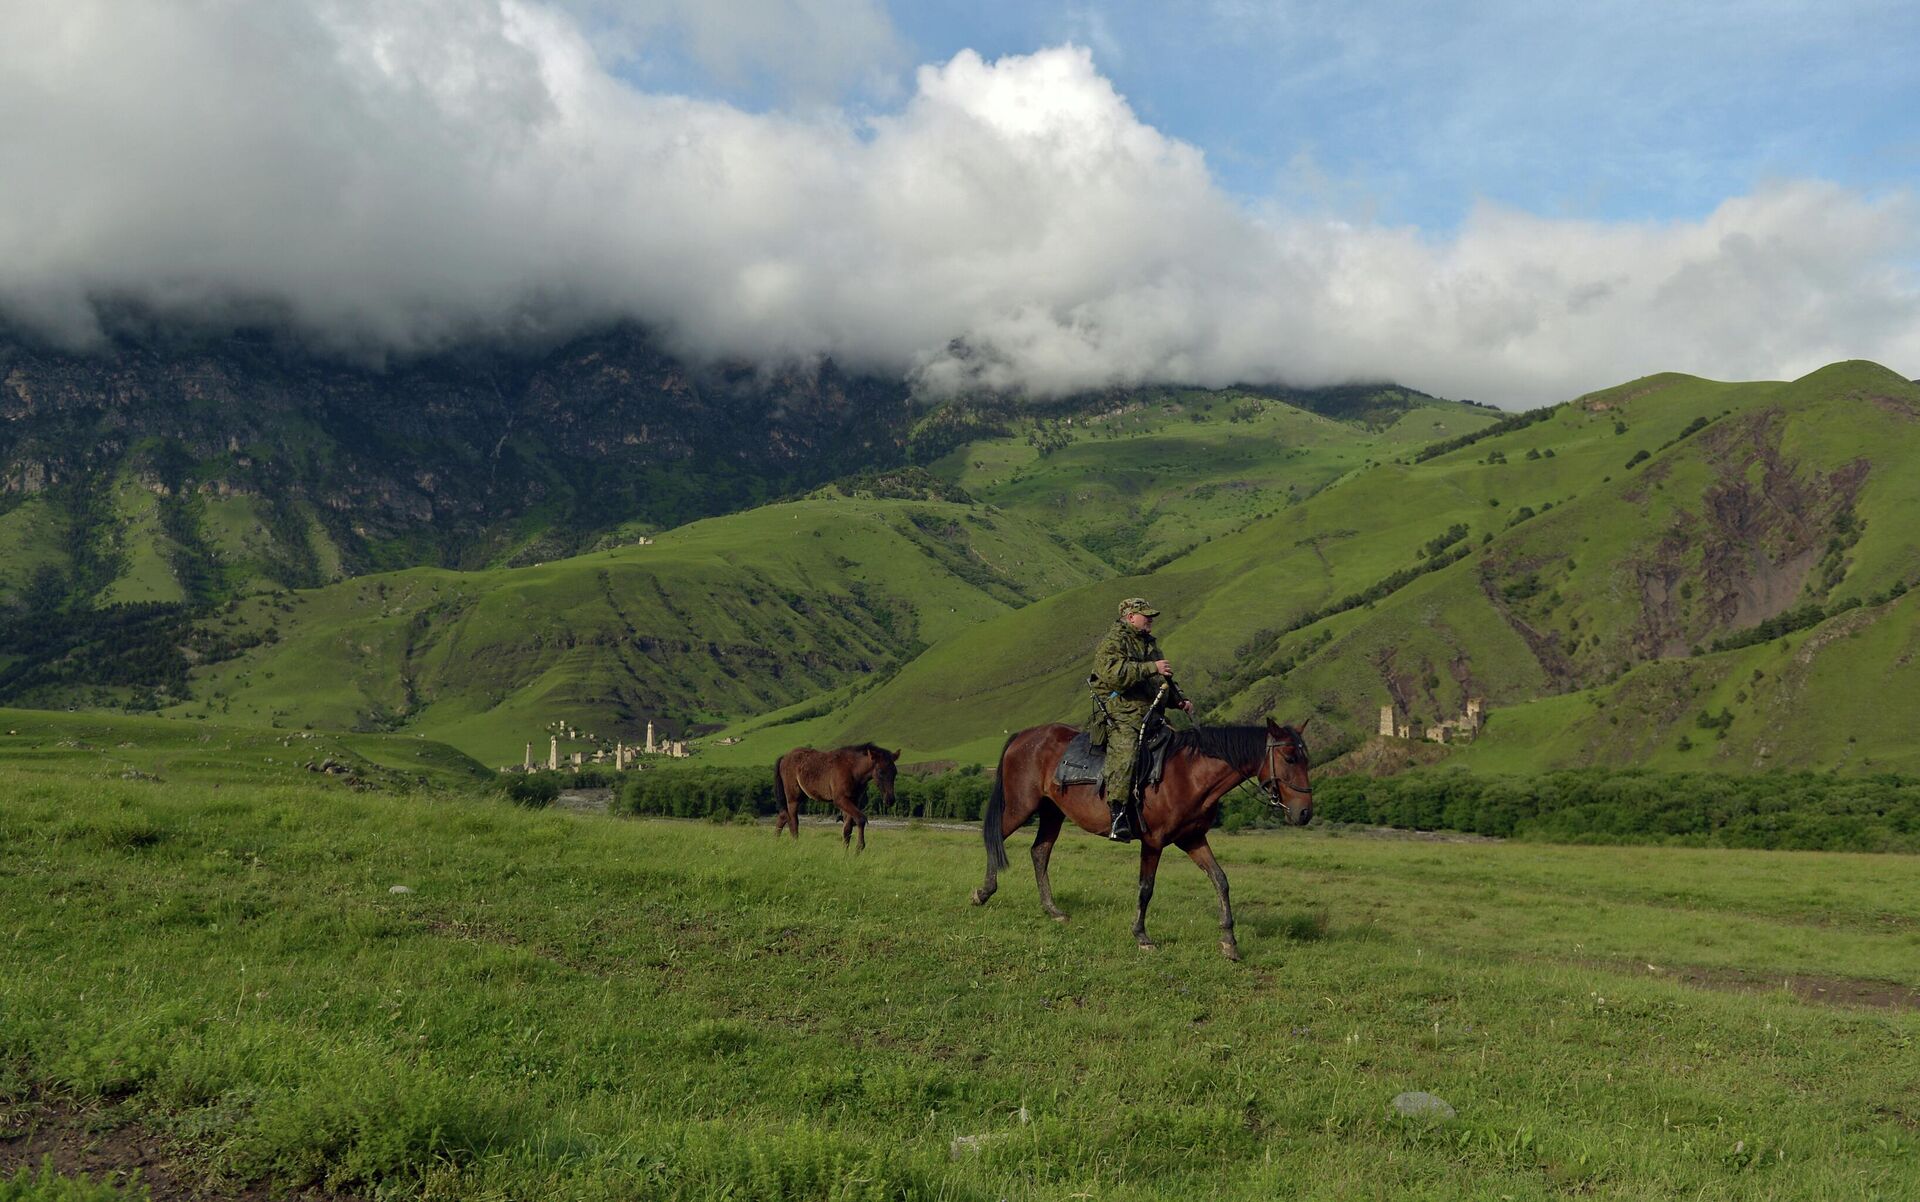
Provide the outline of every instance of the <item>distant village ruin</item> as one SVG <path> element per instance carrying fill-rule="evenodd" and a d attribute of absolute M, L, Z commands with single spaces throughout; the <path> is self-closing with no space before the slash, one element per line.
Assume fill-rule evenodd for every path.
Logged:
<path fill-rule="evenodd" d="M 1470 698 L 1466 700 L 1464 714 L 1425 727 L 1423 737 L 1428 741 L 1442 743 L 1471 742 L 1485 724 L 1484 700 L 1480 698 Z M 1405 739 L 1414 739 L 1412 718 L 1403 721 L 1395 704 L 1381 706 L 1378 733 L 1382 737 Z"/>
<path fill-rule="evenodd" d="M 629 745 L 622 741 L 609 742 L 592 733 L 583 734 L 563 719 L 547 724 L 548 746 L 544 762 L 536 763 L 533 742 L 526 743 L 522 764 L 501 766 L 499 772 L 529 774 L 541 770 L 558 771 L 564 768 L 576 770 L 591 766 L 611 767 L 615 771 L 636 770 L 642 757 L 686 758 L 691 754 L 685 740 L 656 740 L 654 722 L 648 720 L 644 745 Z M 592 745 L 590 751 L 570 747 L 563 753 L 561 745 L 563 739 L 570 744 L 585 743 Z"/>

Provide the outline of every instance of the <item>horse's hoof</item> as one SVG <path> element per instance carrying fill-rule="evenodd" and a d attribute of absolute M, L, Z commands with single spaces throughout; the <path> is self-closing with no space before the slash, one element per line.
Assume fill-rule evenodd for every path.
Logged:
<path fill-rule="evenodd" d="M 971 895 L 972 904 L 978 906 L 986 904 L 991 895 L 977 888 Z"/>
<path fill-rule="evenodd" d="M 1229 960 L 1239 962 L 1242 958 L 1239 950 L 1234 942 L 1222 940 L 1220 945 L 1223 953 Z"/>
<path fill-rule="evenodd" d="M 1149 939 L 1141 938 L 1137 940 L 1137 945 L 1141 951 L 1158 951 L 1157 944 Z"/>
<path fill-rule="evenodd" d="M 1055 921 L 1064 924 L 1068 922 L 1068 916 L 1066 913 L 1056 910 L 1047 911 L 1049 917 Z"/>

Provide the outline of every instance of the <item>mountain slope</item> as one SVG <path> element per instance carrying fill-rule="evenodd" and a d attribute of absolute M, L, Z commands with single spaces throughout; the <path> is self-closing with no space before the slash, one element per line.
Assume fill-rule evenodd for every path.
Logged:
<path fill-rule="evenodd" d="M 1063 416 L 1034 415 L 1013 423 L 1005 436 L 978 438 L 930 465 L 930 470 L 989 502 L 1047 523 L 1127 571 L 1162 561 L 1318 491 L 1349 472 L 1433 441 L 1479 429 L 1495 420 L 1497 413 L 1392 387 L 1283 394 L 1242 389 L 1216 391 L 1156 390 L 1123 395 Z"/>
<path fill-rule="evenodd" d="M 913 428 L 908 445 L 939 450 L 928 470 L 881 470 L 799 500 L 692 523 L 636 545 L 643 523 L 609 527 L 630 545 L 509 570 L 416 569 L 239 601 L 187 627 L 177 605 L 91 616 L 32 606 L 45 590 L 28 580 L 26 617 L 1 626 L 0 693 L 14 680 L 39 704 L 164 703 L 172 713 L 422 733 L 495 764 L 513 760 L 554 721 L 633 741 L 651 718 L 669 733 L 726 730 L 700 747 L 712 762 L 763 762 L 794 744 L 878 740 L 920 757 L 990 761 L 1009 729 L 1086 715 L 1085 661 L 1122 596 L 1150 596 L 1184 685 L 1214 720 L 1309 716 L 1322 760 L 1372 738 L 1384 704 L 1417 733 L 1482 699 L 1493 718 L 1461 762 L 1513 769 L 1593 762 L 1878 768 L 1911 763 L 1913 586 L 1920 574 L 1920 387 L 1874 364 L 1849 362 L 1788 382 L 1727 383 L 1663 374 L 1506 419 L 1399 390 L 1390 403 L 1354 400 L 1368 425 L 1343 424 L 1240 391 L 1155 394 L 983 420 L 949 409 Z M 154 554 L 110 580 L 131 601 L 198 545 L 167 494 L 136 475 L 89 477 L 64 501 L 39 492 L 0 514 L 0 546 L 26 563 L 59 526 L 52 504 L 151 530 Z M 100 659 L 112 670 L 91 688 L 14 648 L 43 629 L 68 640 L 54 668 Z M 1119 578 L 1075 538 L 1132 567 Z"/>
<path fill-rule="evenodd" d="M 1461 713 L 1468 696 L 1484 697 L 1497 712 L 1542 697 L 1603 685 L 1640 664 L 1668 662 L 1804 606 L 1870 600 L 1919 576 L 1920 388 L 1874 364 L 1848 363 L 1787 383 L 1723 384 L 1679 376 L 1653 377 L 1580 399 L 1446 452 L 1378 465 L 1144 575 L 1083 587 L 963 632 L 838 714 L 780 731 L 781 738 L 891 737 L 932 754 L 989 759 L 1005 730 L 1084 714 L 1084 657 L 1120 596 L 1142 592 L 1163 609 L 1164 642 L 1191 692 L 1223 718 L 1314 715 L 1323 745 L 1344 746 L 1373 733 L 1380 705 L 1393 701 L 1416 727 Z M 1873 738 L 1888 743 L 1900 712 L 1887 713 Z M 746 742 L 734 754 L 765 751 Z"/>
<path fill-rule="evenodd" d="M 663 735 L 731 716 L 766 711 L 900 665 L 926 645 L 1042 594 L 1102 577 L 1104 565 L 1023 519 L 958 502 L 850 498 L 831 494 L 699 522 L 660 535 L 655 541 L 523 568 L 464 573 L 429 568 L 364 577 L 322 589 L 245 599 L 205 625 L 256 645 L 236 657 L 193 672 L 194 700 L 169 712 L 231 714 L 248 720 L 417 731 L 492 762 L 513 761 L 556 720 L 612 739 L 638 740 L 651 719 Z"/>
<path fill-rule="evenodd" d="M 828 360 L 776 368 L 739 365 L 698 368 L 676 358 L 636 327 L 606 329 L 540 350 L 480 344 L 396 362 L 355 362 L 305 346 L 269 329 L 218 336 L 152 327 L 122 314 L 120 336 L 96 352 L 62 352 L 0 330 L 0 574 L 0 609 L 20 606 L 29 591 L 70 611 L 127 602 L 215 603 L 272 587 L 310 587 L 355 574 L 417 566 L 472 568 L 548 560 L 605 545 L 610 531 L 647 532 L 788 497 L 855 472 L 932 459 L 973 432 L 1032 426 L 1037 409 L 1062 421 L 1109 406 L 1133 414 L 1147 407 L 1128 392 L 1031 405 L 1004 398 L 974 398 L 928 410 L 898 379 L 844 372 Z M 1384 387 L 1180 394 L 1195 413 L 1252 405 L 1292 414 L 1317 406 L 1340 419 L 1314 418 L 1336 442 L 1436 401 L 1401 388 Z"/>
<path fill-rule="evenodd" d="M 1474 769 L 1508 772 L 1595 765 L 1739 771 L 1804 770 L 1920 773 L 1920 743 L 1912 738 L 1920 690 L 1920 591 L 1910 591 L 1890 601 L 1854 608 L 1807 629 L 1733 651 L 1647 663 L 1609 684 L 1499 710 L 1478 740 L 1456 752 L 1455 761 Z"/>
<path fill-rule="evenodd" d="M 344 574 L 424 564 L 463 566 L 563 555 L 622 522 L 639 520 L 654 528 L 739 508 L 819 483 L 874 461 L 898 462 L 911 417 L 903 384 L 841 373 L 830 362 L 783 370 L 693 370 L 634 329 L 614 329 L 533 354 L 474 347 L 392 365 L 351 363 L 261 334 L 214 339 L 144 333 L 94 353 L 68 353 L 0 336 L 0 552 L 49 573 L 75 606 L 130 600 L 217 600 L 265 586 L 312 586 Z M 6 574 L 0 605 L 15 599 L 31 577 Z"/>

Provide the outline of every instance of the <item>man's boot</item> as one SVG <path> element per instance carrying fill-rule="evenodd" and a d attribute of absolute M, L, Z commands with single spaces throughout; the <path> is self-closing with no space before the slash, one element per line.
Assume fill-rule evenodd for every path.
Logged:
<path fill-rule="evenodd" d="M 1110 804 L 1112 816 L 1109 831 L 1107 837 L 1111 840 L 1121 842 L 1133 841 L 1134 834 L 1129 817 L 1129 806 L 1123 801 L 1117 805 Z"/>

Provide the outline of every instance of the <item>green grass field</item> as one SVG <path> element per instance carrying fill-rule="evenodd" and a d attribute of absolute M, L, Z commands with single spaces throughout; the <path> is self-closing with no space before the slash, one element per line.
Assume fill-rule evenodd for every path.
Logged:
<path fill-rule="evenodd" d="M 164 718 L 0 708 L 0 769 L 71 779 L 150 779 L 199 785 L 289 783 L 311 780 L 316 775 L 305 766 L 332 759 L 351 769 L 353 775 L 375 785 L 461 787 L 492 781 L 494 774 L 454 748 L 417 736 L 278 729 Z"/>
<path fill-rule="evenodd" d="M 1910 858 L 1406 841 L 1316 830 L 1217 838 L 1235 892 L 1245 964 L 1217 953 L 1211 886 L 1185 862 L 1165 861 L 1150 923 L 1162 950 L 1142 954 L 1127 936 L 1134 894 L 1131 850 L 1072 835 L 1054 858 L 1054 883 L 1070 924 L 1047 922 L 1017 869 L 988 908 L 966 904 L 983 862 L 975 833 L 874 827 L 869 852 L 852 858 L 818 826 L 794 844 L 759 828 L 531 812 L 470 795 L 357 794 L 292 784 L 222 789 L 0 769 L 0 1128 L 16 1137 L 57 1111 L 95 1135 L 129 1125 L 167 1140 L 174 1167 L 230 1190 L 247 1181 L 425 1198 L 1507 1198 L 1891 1199 L 1920 1195 L 1920 879 Z M 1392 1098 L 1411 1089 L 1436 1093 L 1458 1111 L 1448 1122 L 1396 1118 Z"/>

